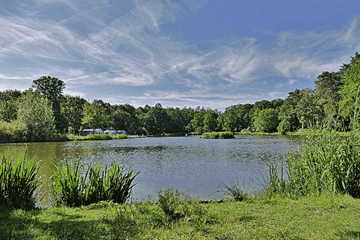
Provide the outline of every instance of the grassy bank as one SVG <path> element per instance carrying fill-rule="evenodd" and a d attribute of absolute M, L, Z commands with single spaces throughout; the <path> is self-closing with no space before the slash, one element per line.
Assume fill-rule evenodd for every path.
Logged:
<path fill-rule="evenodd" d="M 206 139 L 229 139 L 234 138 L 234 137 L 233 133 L 229 132 L 206 132 L 201 135 L 201 138 Z"/>
<path fill-rule="evenodd" d="M 360 201 L 345 195 L 324 195 L 320 197 L 308 197 L 297 200 L 279 198 L 265 199 L 259 198 L 241 202 L 230 201 L 222 203 L 199 204 L 196 200 L 183 202 L 178 206 L 182 208 L 178 218 L 170 220 L 159 204 L 150 201 L 142 203 L 122 204 L 115 204 L 102 202 L 85 207 L 75 208 L 67 208 L 63 207 L 26 211 L 21 210 L 0 212 L 0 239 L 7 239 L 358 239 L 360 235 Z"/>
<path fill-rule="evenodd" d="M 89 134 L 91 135 L 83 136 L 67 136 L 68 140 L 73 141 L 78 141 L 95 140 L 104 140 L 121 139 L 126 139 L 129 137 L 126 135 L 122 134 L 114 136 L 113 135 L 103 134 Z"/>

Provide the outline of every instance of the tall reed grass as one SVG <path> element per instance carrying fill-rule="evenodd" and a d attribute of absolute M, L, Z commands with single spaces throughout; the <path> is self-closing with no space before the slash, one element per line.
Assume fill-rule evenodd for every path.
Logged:
<path fill-rule="evenodd" d="M 34 157 L 27 161 L 26 158 L 26 152 L 21 154 L 17 160 L 10 157 L 10 151 L 7 157 L 2 149 L 0 150 L 2 154 L 2 158 L 0 164 L 0 207 L 16 209 L 23 209 L 27 210 L 35 208 L 35 193 L 36 189 L 40 186 L 37 175 L 41 166 L 39 161 L 37 157 Z"/>
<path fill-rule="evenodd" d="M 234 134 L 231 132 L 206 132 L 201 135 L 201 138 L 206 139 L 229 139 L 234 138 Z"/>
<path fill-rule="evenodd" d="M 124 173 L 125 165 L 116 164 L 114 160 L 109 168 L 100 166 L 98 161 L 95 166 L 90 165 L 83 175 L 83 170 L 84 166 L 80 164 L 80 161 L 74 161 L 72 165 L 66 162 L 61 165 L 63 166 L 52 165 L 51 170 L 53 174 L 52 178 L 53 182 L 52 188 L 53 204 L 57 206 L 64 204 L 70 207 L 77 207 L 83 205 L 87 205 L 101 201 L 112 201 L 116 203 L 124 203 L 130 196 L 133 188 L 135 184 L 132 183 L 135 178 L 140 172 L 135 172 L 132 170 Z"/>
<path fill-rule="evenodd" d="M 288 154 L 286 162 L 287 168 L 287 178 L 284 177 L 284 167 L 281 168 L 281 174 L 279 177 L 279 172 L 278 165 L 269 166 L 269 191 L 286 194 L 290 196 L 297 197 L 311 195 L 319 195 L 325 192 L 342 193 L 347 194 L 360 199 L 360 137 L 359 132 L 355 131 L 351 132 L 348 136 L 341 136 L 335 131 L 324 128 L 310 131 L 307 136 L 303 147 L 297 151 L 293 151 Z"/>

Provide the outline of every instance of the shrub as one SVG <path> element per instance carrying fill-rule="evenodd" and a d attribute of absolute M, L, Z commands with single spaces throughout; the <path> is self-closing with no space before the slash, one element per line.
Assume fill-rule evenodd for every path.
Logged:
<path fill-rule="evenodd" d="M 347 194 L 360 199 L 360 137 L 358 132 L 351 132 L 349 136 L 343 137 L 333 130 L 325 129 L 319 130 L 312 130 L 308 132 L 303 148 L 297 151 L 293 151 L 289 153 L 286 161 L 288 170 L 286 181 L 283 172 L 284 168 L 281 169 L 281 176 L 279 177 L 278 165 L 269 165 L 269 187 L 268 191 L 283 193 L 293 197 L 297 197 L 311 195 L 318 195 L 324 192 L 337 192 Z"/>
<path fill-rule="evenodd" d="M 100 166 L 98 161 L 95 166 L 91 165 L 89 166 L 84 175 L 82 175 L 83 165 L 80 165 L 80 161 L 74 161 L 72 166 L 66 162 L 60 167 L 53 165 L 51 167 L 53 183 L 52 193 L 54 204 L 59 205 L 64 204 L 70 207 L 77 207 L 83 205 L 87 205 L 102 201 L 112 201 L 115 203 L 124 203 L 130 196 L 133 188 L 135 184 L 131 184 L 135 178 L 140 172 L 135 172 L 132 170 L 124 174 L 125 165 L 116 164 L 114 159 L 109 169 L 105 166 L 104 168 Z"/>
<path fill-rule="evenodd" d="M 234 138 L 234 137 L 233 133 L 229 132 L 206 132 L 201 135 L 201 138 L 206 139 L 229 139 Z"/>
<path fill-rule="evenodd" d="M 233 178 L 229 179 L 229 184 L 224 184 L 226 183 L 221 182 L 221 184 L 223 187 L 222 191 L 224 195 L 228 195 L 232 197 L 235 201 L 244 201 L 248 199 L 249 199 L 249 195 L 247 191 L 245 191 L 243 186 L 240 185 L 238 178 L 232 179 Z"/>
<path fill-rule="evenodd" d="M 22 153 L 17 160 L 7 157 L 1 149 L 2 155 L 2 159 L 0 163 L 0 206 L 16 209 L 23 209 L 27 210 L 35 208 L 35 191 L 40 186 L 39 182 L 37 178 L 37 174 L 40 168 L 39 162 L 37 157 L 34 157 L 28 161 L 26 161 L 26 153 Z"/>

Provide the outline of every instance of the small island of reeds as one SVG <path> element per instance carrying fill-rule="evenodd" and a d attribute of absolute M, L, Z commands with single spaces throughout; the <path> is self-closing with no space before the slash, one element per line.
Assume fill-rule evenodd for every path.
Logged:
<path fill-rule="evenodd" d="M 201 135 L 201 138 L 206 139 L 230 139 L 234 138 L 234 134 L 231 132 L 206 132 Z"/>

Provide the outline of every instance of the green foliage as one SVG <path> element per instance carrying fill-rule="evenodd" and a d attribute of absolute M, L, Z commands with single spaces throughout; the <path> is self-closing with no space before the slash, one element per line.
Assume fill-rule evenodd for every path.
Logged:
<path fill-rule="evenodd" d="M 31 160 L 26 160 L 26 153 L 22 153 L 17 160 L 10 158 L 10 152 L 7 157 L 1 149 L 2 157 L 0 164 L 0 206 L 6 208 L 21 209 L 25 209 L 27 210 L 35 208 L 35 192 L 39 186 L 38 176 L 37 175 L 41 166 L 39 165 L 39 161 L 37 157 L 33 157 Z"/>
<path fill-rule="evenodd" d="M 186 218 L 190 221 L 194 223 L 198 228 L 204 228 L 209 221 L 209 217 L 204 207 L 200 205 L 198 200 L 189 197 L 184 193 L 178 189 L 174 190 L 173 188 L 169 187 L 164 191 L 160 190 L 158 193 L 158 202 L 162 210 L 166 217 L 166 221 L 165 223 L 169 224 L 180 221 L 182 219 Z"/>
<path fill-rule="evenodd" d="M 324 112 L 322 108 L 318 103 L 318 96 L 316 95 L 315 94 L 314 90 L 306 88 L 308 89 L 306 89 L 301 90 L 301 92 L 302 98 L 300 99 L 295 108 L 297 117 L 302 126 L 302 128 L 310 128 L 322 122 L 324 117 Z"/>
<path fill-rule="evenodd" d="M 158 200 L 161 208 L 170 221 L 177 219 L 181 217 L 181 213 L 179 212 L 179 208 L 181 205 L 182 198 L 184 195 L 184 193 L 177 189 L 175 190 L 170 187 L 164 191 L 160 190 L 158 193 Z"/>
<path fill-rule="evenodd" d="M 286 162 L 288 170 L 286 177 L 284 173 L 284 168 L 282 165 L 280 177 L 279 172 L 278 164 L 268 164 L 269 178 L 269 182 L 268 193 L 279 193 L 294 197 L 299 197 L 311 195 L 319 195 L 325 192 L 348 194 L 356 198 L 360 198 L 360 137 L 358 132 L 352 132 L 350 136 L 342 137 L 333 130 L 325 129 L 308 131 L 304 147 L 297 151 L 290 152 Z"/>
<path fill-rule="evenodd" d="M 25 141 L 26 127 L 26 125 L 17 121 L 8 122 L 0 121 L 0 142 L 8 142 L 6 143 L 13 142 L 20 142 Z"/>
<path fill-rule="evenodd" d="M 85 103 L 87 101 L 77 96 L 73 97 L 74 96 L 65 96 L 62 101 L 61 104 L 61 113 L 66 119 L 68 125 L 69 132 L 75 134 L 80 130 L 83 116 L 83 106 Z"/>
<path fill-rule="evenodd" d="M 229 139 L 234 138 L 234 134 L 231 132 L 206 132 L 201 135 L 201 138 L 206 139 Z"/>
<path fill-rule="evenodd" d="M 279 122 L 278 119 L 278 114 L 276 110 L 269 108 L 267 109 L 265 109 L 258 112 L 256 117 L 254 121 L 254 126 L 256 130 L 256 131 L 263 132 L 271 132 L 275 131 L 277 127 Z"/>
<path fill-rule="evenodd" d="M 344 84 L 340 92 L 342 96 L 341 107 L 342 114 L 346 118 L 354 118 L 357 120 L 352 123 L 358 123 L 359 117 L 359 110 L 360 76 L 360 56 L 357 52 L 356 58 L 352 58 L 351 65 L 345 74 L 344 78 L 342 80 L 343 84 Z M 357 124 L 353 126 L 353 130 L 354 129 L 358 128 Z"/>
<path fill-rule="evenodd" d="M 28 92 L 22 95 L 19 100 L 18 113 L 18 121 L 25 126 L 25 141 L 50 141 L 55 131 L 54 118 L 53 111 L 49 104 L 48 100 L 33 92 Z"/>
<path fill-rule="evenodd" d="M 235 201 L 245 201 L 249 199 L 250 197 L 247 191 L 244 190 L 244 186 L 242 186 L 239 182 L 238 178 L 232 179 L 234 178 L 230 178 L 228 184 L 221 182 L 222 187 L 223 187 L 222 191 L 224 195 L 228 195 L 232 197 Z"/>
<path fill-rule="evenodd" d="M 83 175 L 83 165 L 80 165 L 80 161 L 74 161 L 72 165 L 66 162 L 61 167 L 54 165 L 51 166 L 53 184 L 52 193 L 54 205 L 60 205 L 64 204 L 70 207 L 78 207 L 83 205 L 87 205 L 101 201 L 112 201 L 115 203 L 124 203 L 131 195 L 133 186 L 132 182 L 139 173 L 139 172 L 134 173 L 132 169 L 128 173 L 124 173 L 125 165 L 116 164 L 114 159 L 109 169 L 105 166 L 104 168 L 100 166 L 98 161 L 95 166 L 90 165 Z"/>
<path fill-rule="evenodd" d="M 32 87 L 36 89 L 36 92 L 40 93 L 41 95 L 42 96 L 48 100 L 51 107 L 52 107 L 55 124 L 57 131 L 61 133 L 63 132 L 64 128 L 66 128 L 66 120 L 63 114 L 61 114 L 60 97 L 62 96 L 62 92 L 65 88 L 65 84 L 64 81 L 58 79 L 58 78 L 47 76 L 42 76 L 42 77 L 33 81 L 33 83 Z"/>
<path fill-rule="evenodd" d="M 106 109 L 102 104 L 97 101 L 93 101 L 91 104 L 86 102 L 83 107 L 83 111 L 82 126 L 85 128 L 103 128 L 107 126 L 108 124 L 108 118 L 106 114 Z"/>

